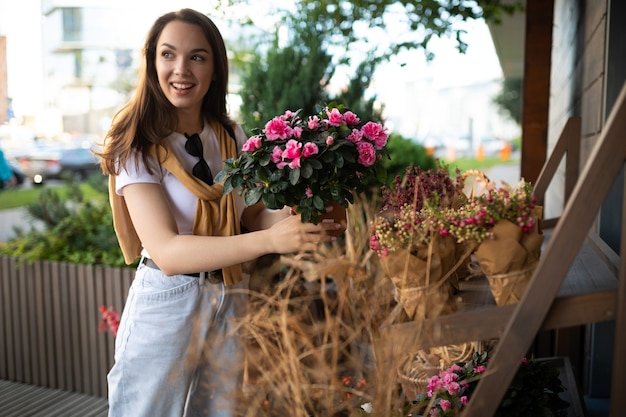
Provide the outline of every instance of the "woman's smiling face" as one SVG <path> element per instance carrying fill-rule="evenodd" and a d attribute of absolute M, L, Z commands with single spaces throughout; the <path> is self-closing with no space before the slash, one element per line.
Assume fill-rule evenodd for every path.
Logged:
<path fill-rule="evenodd" d="M 155 66 L 160 87 L 167 98 L 177 110 L 186 112 L 195 111 L 200 112 L 203 99 L 209 89 L 214 76 L 214 59 L 211 47 L 202 30 L 199 26 L 175 20 L 166 25 L 158 39 L 157 44 Z"/>

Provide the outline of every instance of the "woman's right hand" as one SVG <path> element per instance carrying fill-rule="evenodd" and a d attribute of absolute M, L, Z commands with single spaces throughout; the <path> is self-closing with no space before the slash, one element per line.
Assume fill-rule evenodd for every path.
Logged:
<path fill-rule="evenodd" d="M 303 223 L 299 214 L 295 214 L 288 217 L 275 224 L 267 230 L 269 236 L 272 252 L 277 253 L 289 253 L 301 251 L 315 251 L 321 243 L 333 241 L 337 238 L 328 234 L 325 231 L 336 230 L 342 226 L 337 223 L 320 223 L 316 225 L 311 223 Z"/>

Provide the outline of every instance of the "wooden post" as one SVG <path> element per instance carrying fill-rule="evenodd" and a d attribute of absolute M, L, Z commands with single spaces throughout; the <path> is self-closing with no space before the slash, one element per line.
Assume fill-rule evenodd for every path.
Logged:
<path fill-rule="evenodd" d="M 526 0 L 526 26 L 524 60 L 524 69 L 522 103 L 522 137 L 521 160 L 521 177 L 532 183 L 536 181 L 547 157 L 547 141 L 552 43 L 552 33 L 554 0 Z"/>

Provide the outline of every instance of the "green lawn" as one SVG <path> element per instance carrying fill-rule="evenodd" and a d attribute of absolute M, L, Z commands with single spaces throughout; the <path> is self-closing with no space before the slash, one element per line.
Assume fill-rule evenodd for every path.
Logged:
<path fill-rule="evenodd" d="M 0 210 L 15 208 L 29 205 L 34 202 L 36 202 L 41 192 L 48 187 L 48 185 L 36 186 L 25 188 L 12 189 L 0 191 Z M 89 185 L 83 182 L 80 186 L 80 188 L 86 196 L 95 195 L 98 193 Z M 69 187 L 65 185 L 60 185 L 53 187 L 59 192 L 62 197 L 68 192 Z"/>
<path fill-rule="evenodd" d="M 468 170 L 472 170 L 485 171 L 493 167 L 498 165 L 513 164 L 518 164 L 521 162 L 516 159 L 512 159 L 504 161 L 497 157 L 492 158 L 486 158 L 480 161 L 476 159 L 472 158 L 459 158 L 452 162 L 444 161 L 449 167 L 452 174 L 457 167 L 461 172 Z"/>

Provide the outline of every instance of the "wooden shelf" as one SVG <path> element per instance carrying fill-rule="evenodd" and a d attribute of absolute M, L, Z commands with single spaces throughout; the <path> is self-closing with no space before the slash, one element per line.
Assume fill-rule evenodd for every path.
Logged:
<path fill-rule="evenodd" d="M 517 305 L 496 306 L 486 278 L 481 275 L 466 281 L 461 281 L 457 302 L 458 311 L 454 314 L 421 321 L 395 324 L 381 328 L 382 340 L 388 340 L 390 346 L 397 346 L 403 349 L 409 348 L 417 350 L 432 347 L 463 343 L 472 340 L 487 340 L 501 337 Z M 569 270 L 556 298 L 546 317 L 541 329 L 546 330 L 582 325 L 589 323 L 613 320 L 616 314 L 618 281 L 613 268 L 604 261 L 604 254 L 600 253 L 591 242 L 586 242 L 581 248 Z M 551 234 L 549 230 L 546 234 L 547 241 Z"/>

